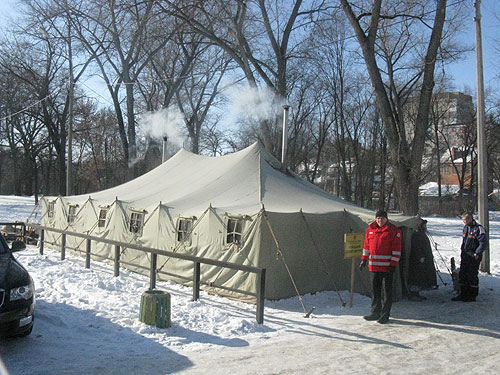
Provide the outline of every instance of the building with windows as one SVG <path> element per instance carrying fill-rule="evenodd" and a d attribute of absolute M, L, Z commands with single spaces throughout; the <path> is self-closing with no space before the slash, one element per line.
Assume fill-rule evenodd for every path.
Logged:
<path fill-rule="evenodd" d="M 422 170 L 426 173 L 425 182 L 436 182 L 440 181 L 442 185 L 463 185 L 464 189 L 468 190 L 472 181 L 472 174 L 474 158 L 475 130 L 475 111 L 472 96 L 459 92 L 442 92 L 433 95 L 429 127 L 425 145 L 424 156 L 425 163 Z M 411 99 L 405 109 L 405 117 L 408 139 L 411 139 L 414 128 L 418 102 Z"/>
<path fill-rule="evenodd" d="M 469 190 L 472 182 L 472 166 L 474 161 L 475 125 L 474 119 L 475 113 L 472 96 L 458 92 L 437 93 L 433 97 L 431 133 L 429 137 L 428 146 L 425 151 L 440 156 L 439 171 L 441 183 L 447 185 L 459 185 L 465 190 Z"/>

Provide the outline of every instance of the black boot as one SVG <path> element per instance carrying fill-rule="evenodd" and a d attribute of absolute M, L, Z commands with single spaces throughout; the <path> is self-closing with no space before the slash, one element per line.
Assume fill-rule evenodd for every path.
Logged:
<path fill-rule="evenodd" d="M 464 302 L 472 302 L 476 301 L 476 299 L 478 292 L 478 287 L 468 286 L 467 287 L 467 294 L 464 296 L 463 301 Z"/>
<path fill-rule="evenodd" d="M 460 293 L 456 296 L 451 299 L 453 301 L 463 301 L 464 299 L 467 295 L 467 286 L 463 284 L 460 284 Z"/>
<path fill-rule="evenodd" d="M 462 286 L 460 290 L 460 293 L 456 296 L 451 299 L 453 301 L 463 301 L 465 294 L 464 289 L 465 291 L 465 286 Z"/>
<path fill-rule="evenodd" d="M 371 314 L 363 317 L 363 318 L 368 321 L 374 321 L 379 319 L 380 318 L 380 314 L 373 313 Z"/>

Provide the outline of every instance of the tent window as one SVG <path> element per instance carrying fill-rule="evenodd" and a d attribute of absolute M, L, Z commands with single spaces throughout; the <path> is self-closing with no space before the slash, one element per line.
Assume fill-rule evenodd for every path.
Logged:
<path fill-rule="evenodd" d="M 106 219 L 108 211 L 108 208 L 101 208 L 100 210 L 98 222 L 98 227 L 100 228 L 104 228 L 106 223 Z"/>
<path fill-rule="evenodd" d="M 140 212 L 132 212 L 130 217 L 130 221 L 129 230 L 132 233 L 136 233 L 140 234 L 142 230 L 143 225 L 144 213 Z"/>
<path fill-rule="evenodd" d="M 67 219 L 68 223 L 73 223 L 76 217 L 78 205 L 70 205 L 68 210 L 68 214 Z"/>
<path fill-rule="evenodd" d="M 238 244 L 242 243 L 241 242 L 242 226 L 243 220 L 241 219 L 233 218 L 229 218 L 227 224 L 227 230 L 226 243 L 229 244 L 233 243 Z"/>
<path fill-rule="evenodd" d="M 55 207 L 55 203 L 56 202 L 52 201 L 48 203 L 48 209 L 47 214 L 48 218 L 53 218 L 54 216 Z"/>
<path fill-rule="evenodd" d="M 181 218 L 178 220 L 177 231 L 177 241 L 180 242 L 186 242 L 190 243 L 191 237 L 191 232 L 193 224 L 193 220 L 188 218 Z"/>

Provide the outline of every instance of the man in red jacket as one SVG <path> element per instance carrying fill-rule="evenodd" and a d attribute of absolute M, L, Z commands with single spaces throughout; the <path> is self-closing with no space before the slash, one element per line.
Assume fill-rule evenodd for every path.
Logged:
<path fill-rule="evenodd" d="M 401 230 L 393 224 L 389 222 L 386 211 L 380 210 L 376 212 L 376 219 L 366 230 L 362 259 L 359 267 L 361 271 L 368 263 L 372 287 L 372 297 L 371 314 L 363 317 L 368 321 L 376 320 L 383 325 L 389 321 L 390 312 L 392 304 L 392 288 L 394 271 L 398 264 L 401 254 L 402 237 Z M 384 291 L 384 298 L 382 301 L 382 288 Z"/>

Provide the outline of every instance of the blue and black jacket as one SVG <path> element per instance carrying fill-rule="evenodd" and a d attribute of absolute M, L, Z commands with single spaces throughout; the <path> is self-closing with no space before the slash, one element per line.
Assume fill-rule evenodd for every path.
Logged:
<path fill-rule="evenodd" d="M 470 224 L 464 226 L 463 231 L 463 239 L 461 247 L 461 251 L 473 257 L 474 253 L 481 255 L 486 249 L 487 239 L 487 235 L 486 231 L 483 226 L 479 224 L 473 219 Z"/>

